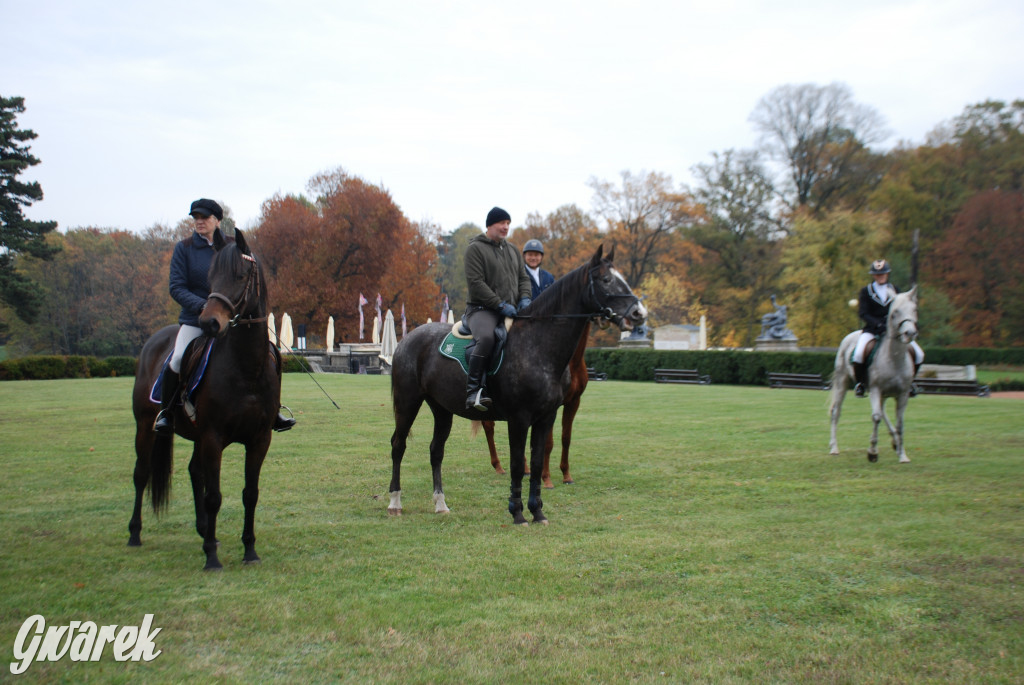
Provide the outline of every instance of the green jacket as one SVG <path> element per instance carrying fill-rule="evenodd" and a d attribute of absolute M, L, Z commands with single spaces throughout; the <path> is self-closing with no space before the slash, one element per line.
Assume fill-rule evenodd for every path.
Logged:
<path fill-rule="evenodd" d="M 522 299 L 531 297 L 532 285 L 525 268 L 525 263 L 519 250 L 505 240 L 494 242 L 483 233 L 471 239 L 465 255 L 465 269 L 468 287 L 468 304 L 483 306 L 496 311 L 502 301 L 515 306 Z"/>

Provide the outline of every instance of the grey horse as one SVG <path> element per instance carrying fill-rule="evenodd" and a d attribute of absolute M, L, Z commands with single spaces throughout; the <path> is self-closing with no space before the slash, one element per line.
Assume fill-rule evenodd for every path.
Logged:
<path fill-rule="evenodd" d="M 915 285 L 910 291 L 896 295 L 891 305 L 887 320 L 886 334 L 878 342 L 869 371 L 869 395 L 873 425 L 871 440 L 867 455 L 870 462 L 878 461 L 877 447 L 879 422 L 884 419 L 892 437 L 894 450 L 898 453 L 900 464 L 911 461 L 906 453 L 903 436 L 903 419 L 914 375 L 914 366 L 910 356 L 909 344 L 918 336 L 917 321 L 918 312 L 917 289 Z M 830 412 L 831 420 L 830 454 L 839 455 L 836 433 L 845 394 L 855 382 L 850 357 L 861 331 L 855 331 L 844 338 L 837 353 L 833 378 Z M 896 402 L 896 420 L 894 425 L 883 410 L 885 398 L 894 398 Z"/>

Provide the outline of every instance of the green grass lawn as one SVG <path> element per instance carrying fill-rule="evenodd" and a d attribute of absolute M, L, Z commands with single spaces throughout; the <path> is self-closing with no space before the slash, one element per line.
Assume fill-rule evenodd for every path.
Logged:
<path fill-rule="evenodd" d="M 321 375 L 316 378 L 344 409 L 338 412 L 305 374 L 285 377 L 284 398 L 300 419 L 296 430 L 275 436 L 264 470 L 255 528 L 262 565 L 241 566 L 241 448 L 225 452 L 219 538 L 223 573 L 204 573 L 186 468 L 191 445 L 178 439 L 171 509 L 159 520 L 145 510 L 141 548 L 127 548 L 134 457 L 129 378 L 0 383 L 0 640 L 10 663 L 16 634 L 27 617 L 41 613 L 50 626 L 78 621 L 137 626 L 151 612 L 161 655 L 149 663 L 116 663 L 109 648 L 98 663 L 34 662 L 26 675 L 29 682 L 222 682 L 563 683 L 680 682 L 1007 683 L 1024 681 L 1024 403 L 1013 399 L 933 396 L 915 398 L 906 415 L 909 464 L 899 465 L 884 436 L 879 464 L 865 460 L 870 424 L 868 402 L 848 396 L 839 435 L 840 457 L 828 457 L 827 392 L 616 382 L 590 383 L 577 419 L 573 447 L 574 484 L 543 492 L 549 526 L 515 527 L 506 511 L 509 480 L 492 472 L 482 436 L 471 438 L 468 421 L 456 420 L 443 470 L 450 515 L 433 515 L 428 455 L 432 419 L 425 408 L 413 432 L 403 471 L 404 517 L 386 516 L 391 422 L 388 377 Z"/>

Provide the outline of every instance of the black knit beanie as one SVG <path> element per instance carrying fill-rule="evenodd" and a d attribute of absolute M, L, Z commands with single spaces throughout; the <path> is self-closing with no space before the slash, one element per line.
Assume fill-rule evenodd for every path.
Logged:
<path fill-rule="evenodd" d="M 494 207 L 487 213 L 486 228 L 501 221 L 511 221 L 511 218 L 507 211 L 498 207 Z"/>

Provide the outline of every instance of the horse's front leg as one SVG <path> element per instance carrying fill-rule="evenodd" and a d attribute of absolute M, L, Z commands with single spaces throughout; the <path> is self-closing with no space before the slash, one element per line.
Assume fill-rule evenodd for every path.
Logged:
<path fill-rule="evenodd" d="M 242 495 L 244 510 L 244 520 L 242 538 L 244 549 L 243 564 L 260 563 L 260 558 L 255 550 L 254 520 L 256 507 L 259 499 L 259 483 L 261 468 L 270 445 L 272 433 L 268 429 L 265 435 L 259 437 L 256 442 L 246 445 L 245 468 L 245 483 Z"/>
<path fill-rule="evenodd" d="M 904 413 L 908 403 L 909 397 L 909 393 L 904 393 L 897 398 L 896 419 L 896 427 L 894 435 L 894 448 L 898 452 L 899 458 L 899 463 L 908 463 L 911 461 L 906 453 L 904 437 Z"/>
<path fill-rule="evenodd" d="M 441 470 L 446 442 L 450 434 L 453 420 L 453 415 L 441 408 L 431 406 L 434 411 L 434 427 L 433 436 L 430 446 L 430 458 L 433 480 L 433 500 L 435 508 L 435 513 L 449 513 L 449 509 L 446 504 L 443 490 Z"/>
<path fill-rule="evenodd" d="M 530 479 L 528 506 L 534 518 L 534 522 L 547 525 L 548 521 L 543 512 L 543 503 L 541 497 L 542 478 L 537 474 L 541 471 L 545 458 L 550 454 L 550 443 L 554 420 L 554 413 L 544 417 L 531 427 L 531 453 L 532 471 Z"/>
<path fill-rule="evenodd" d="M 867 455 L 869 462 L 877 462 L 878 458 L 878 452 L 877 448 L 879 424 L 884 416 L 883 398 L 879 389 L 874 387 L 870 389 L 870 399 L 872 414 L 873 430 Z"/>
<path fill-rule="evenodd" d="M 220 475 L 223 446 L 217 436 L 204 436 L 197 441 L 193 460 L 198 462 L 197 468 L 201 469 L 204 484 L 203 503 L 207 518 L 204 540 L 202 547 L 206 557 L 205 570 L 219 570 L 223 567 L 217 555 L 216 521 L 222 501 L 220 486 Z"/>
<path fill-rule="evenodd" d="M 422 405 L 422 398 L 411 398 L 405 399 L 404 395 L 398 395 L 402 401 L 395 403 L 395 429 L 391 437 L 392 476 L 389 487 L 389 502 L 387 510 L 388 515 L 397 516 L 402 515 L 401 490 L 400 476 L 402 460 L 407 446 L 407 441 L 411 428 Z"/>
<path fill-rule="evenodd" d="M 509 420 L 508 427 L 510 454 L 509 460 L 510 482 L 510 495 L 508 508 L 515 525 L 529 525 L 523 514 L 522 491 L 522 483 L 525 467 L 525 455 L 526 439 L 530 424 L 515 420 Z M 535 472 L 539 480 L 541 469 L 537 468 Z"/>

